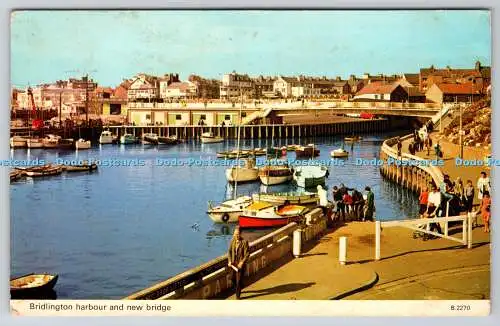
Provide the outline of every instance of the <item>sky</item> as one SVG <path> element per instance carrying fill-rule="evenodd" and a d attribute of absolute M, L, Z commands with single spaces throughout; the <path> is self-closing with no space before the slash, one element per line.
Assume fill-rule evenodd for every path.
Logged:
<path fill-rule="evenodd" d="M 340 76 L 347 78 L 350 74 L 417 73 L 422 66 L 469 68 L 478 60 L 484 65 L 491 65 L 491 35 L 490 12 L 486 10 L 421 10 L 417 11 L 18 11 L 11 14 L 11 82 L 16 88 L 88 74 L 102 86 L 116 86 L 125 78 L 130 78 L 141 72 L 157 75 L 175 72 L 184 80 L 192 73 L 207 77 L 221 79 L 223 74 L 235 71 L 252 75 L 291 75 Z"/>

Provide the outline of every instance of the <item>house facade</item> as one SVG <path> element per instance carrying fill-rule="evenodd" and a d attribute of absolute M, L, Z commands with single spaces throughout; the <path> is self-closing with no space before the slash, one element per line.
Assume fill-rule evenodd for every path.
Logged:
<path fill-rule="evenodd" d="M 254 97 L 254 83 L 250 77 L 246 74 L 239 74 L 234 71 L 232 73 L 223 75 L 222 84 L 220 87 L 220 99 L 227 100 L 238 100 L 242 97 L 247 99 Z"/>
<path fill-rule="evenodd" d="M 453 103 L 468 102 L 475 101 L 481 98 L 482 94 L 476 84 L 472 83 L 468 83 L 460 84 L 442 83 L 444 84 L 434 84 L 429 88 L 425 94 L 428 101 L 441 104 L 446 103 Z"/>
<path fill-rule="evenodd" d="M 408 100 L 408 96 L 407 92 L 400 84 L 394 83 L 389 84 L 381 82 L 372 82 L 365 86 L 354 96 L 354 101 L 371 101 L 394 102 L 405 102 Z"/>

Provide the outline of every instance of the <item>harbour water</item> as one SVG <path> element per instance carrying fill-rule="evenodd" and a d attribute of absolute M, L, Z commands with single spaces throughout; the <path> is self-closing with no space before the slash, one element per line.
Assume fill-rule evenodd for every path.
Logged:
<path fill-rule="evenodd" d="M 101 145 L 85 151 L 11 150 L 12 159 L 25 160 L 39 158 L 53 163 L 56 159 L 73 160 L 99 160 L 102 165 L 106 162 L 122 162 L 121 166 L 101 166 L 97 172 L 68 174 L 40 179 L 27 179 L 11 184 L 11 276 L 34 272 L 58 273 L 60 277 L 56 288 L 59 299 L 118 299 L 225 253 L 230 240 L 233 226 L 214 224 L 206 214 L 207 201 L 219 202 L 233 196 L 234 188 L 226 183 L 224 173 L 226 166 L 209 163 L 216 161 L 216 152 L 236 148 L 235 140 L 217 144 L 202 144 L 196 140 L 173 146 L 129 145 Z M 331 186 L 341 184 L 361 190 L 368 184 L 375 194 L 376 218 L 380 220 L 400 219 L 417 215 L 417 196 L 382 179 L 377 166 L 359 166 L 355 164 L 356 158 L 372 159 L 378 157 L 382 140 L 395 134 L 364 135 L 363 141 L 345 147 L 351 154 L 343 166 L 331 166 L 327 185 L 331 199 Z M 343 136 L 300 140 L 301 144 L 316 143 L 321 152 L 318 161 L 331 162 L 330 151 L 343 145 Z M 238 195 L 264 191 L 288 191 L 294 188 L 290 185 L 282 185 L 265 188 L 258 183 L 249 183 L 237 186 Z M 271 144 L 270 140 L 242 140 L 242 148 L 265 147 Z M 281 139 L 273 141 L 275 146 L 298 143 L 298 139 Z M 263 231 L 245 233 L 249 239 L 257 238 Z M 185 162 L 166 166 L 158 164 L 158 158 L 165 162 Z M 295 159 L 295 153 L 289 153 L 288 158 Z"/>

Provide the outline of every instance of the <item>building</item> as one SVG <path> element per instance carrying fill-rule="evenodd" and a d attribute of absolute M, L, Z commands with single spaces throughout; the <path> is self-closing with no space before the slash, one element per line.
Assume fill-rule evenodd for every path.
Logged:
<path fill-rule="evenodd" d="M 254 84 L 254 95 L 256 99 L 265 98 L 272 98 L 276 97 L 276 95 L 274 91 L 274 83 L 277 78 L 275 77 L 267 76 L 263 76 L 261 75 L 257 77 L 252 79 Z"/>
<path fill-rule="evenodd" d="M 354 101 L 375 101 L 406 102 L 408 99 L 408 95 L 406 90 L 400 85 L 396 83 L 391 83 L 391 84 L 380 82 L 371 82 L 363 87 L 354 97 Z"/>
<path fill-rule="evenodd" d="M 291 96 L 295 98 L 316 98 L 320 97 L 321 93 L 321 89 L 312 87 L 312 85 L 310 84 L 304 83 L 303 85 L 299 86 L 295 86 L 291 87 Z"/>
<path fill-rule="evenodd" d="M 403 73 L 400 78 L 399 81 L 403 82 L 401 85 L 401 86 L 406 87 L 419 87 L 419 74 L 417 73 Z"/>
<path fill-rule="evenodd" d="M 491 67 L 483 66 L 478 60 L 475 64 L 474 69 L 460 69 L 452 68 L 449 66 L 443 69 L 437 69 L 433 66 L 426 68 L 421 68 L 419 76 L 419 86 L 421 91 L 425 92 L 434 84 L 472 83 L 477 84 L 477 90 L 484 94 L 487 88 L 491 83 Z"/>
<path fill-rule="evenodd" d="M 444 103 L 450 103 L 469 102 L 478 100 L 482 95 L 480 89 L 477 84 L 471 83 L 456 84 L 446 83 L 441 84 L 432 84 L 425 94 L 428 101 L 441 104 Z"/>
<path fill-rule="evenodd" d="M 365 81 L 361 79 L 356 78 L 356 76 L 355 75 L 351 75 L 347 81 L 350 87 L 351 95 L 353 95 L 360 91 L 364 86 L 365 85 Z"/>
<path fill-rule="evenodd" d="M 233 101 L 241 99 L 241 97 L 248 99 L 254 97 L 254 83 L 252 79 L 246 74 L 239 74 L 234 71 L 232 73 L 223 75 L 222 84 L 220 87 L 220 99 Z"/>
<path fill-rule="evenodd" d="M 414 86 L 410 87 L 404 87 L 408 95 L 408 102 L 413 103 L 425 103 L 427 99 L 425 93 L 421 92 L 418 86 Z"/>
<path fill-rule="evenodd" d="M 216 99 L 220 99 L 220 91 L 221 81 L 213 79 L 208 79 L 195 75 L 189 75 L 188 81 L 196 85 L 197 93 L 196 97 L 203 100 Z"/>
<path fill-rule="evenodd" d="M 145 74 L 141 73 L 136 76 L 131 83 L 127 91 L 128 102 L 154 102 L 158 101 L 160 92 L 160 82 L 158 77 Z"/>
<path fill-rule="evenodd" d="M 167 86 L 166 82 L 161 81 L 160 86 L 160 95 L 164 102 L 165 100 L 170 101 L 174 99 L 193 99 L 197 97 L 198 92 L 196 84 L 189 82 L 174 82 Z"/>

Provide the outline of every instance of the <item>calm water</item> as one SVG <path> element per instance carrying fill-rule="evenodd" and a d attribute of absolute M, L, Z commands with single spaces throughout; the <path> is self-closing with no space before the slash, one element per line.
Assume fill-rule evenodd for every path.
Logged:
<path fill-rule="evenodd" d="M 233 195 L 234 189 L 225 183 L 224 166 L 180 166 L 174 167 L 154 166 L 156 158 L 188 160 L 193 159 L 215 159 L 215 152 L 235 147 L 235 143 L 206 144 L 188 142 L 176 146 L 122 145 L 104 145 L 87 151 L 67 152 L 36 150 L 16 150 L 10 152 L 13 159 L 44 159 L 52 162 L 55 158 L 72 159 L 143 159 L 147 165 L 132 167 L 100 167 L 99 172 L 68 174 L 42 179 L 29 179 L 11 184 L 11 272 L 13 276 L 33 272 L 54 272 L 60 275 L 56 288 L 58 298 L 87 299 L 120 298 L 226 253 L 232 227 L 214 224 L 205 213 L 209 199 L 218 202 Z M 353 153 L 344 166 L 331 166 L 327 184 L 329 188 L 342 182 L 348 186 L 361 189 L 370 184 L 375 194 L 377 211 L 376 216 L 379 220 L 400 219 L 405 216 L 415 216 L 417 212 L 417 198 L 412 194 L 399 189 L 381 178 L 378 167 L 372 166 L 359 167 L 354 164 L 356 157 L 370 158 L 378 157 L 379 147 L 386 135 L 366 135 L 363 141 L 354 145 Z M 304 140 L 318 144 L 321 151 L 320 159 L 330 161 L 329 151 L 342 145 L 342 138 L 329 137 Z M 259 183 L 238 185 L 237 194 L 247 194 L 264 190 Z M 247 140 L 242 147 L 266 147 L 266 140 Z M 267 192 L 291 190 L 291 185 L 268 187 Z M 292 144 L 299 140 L 277 140 L 274 145 Z M 246 237 L 254 238 L 262 233 L 246 233 Z M 290 153 L 289 158 L 295 158 L 295 154 Z M 345 148 L 351 152 L 350 145 Z"/>

